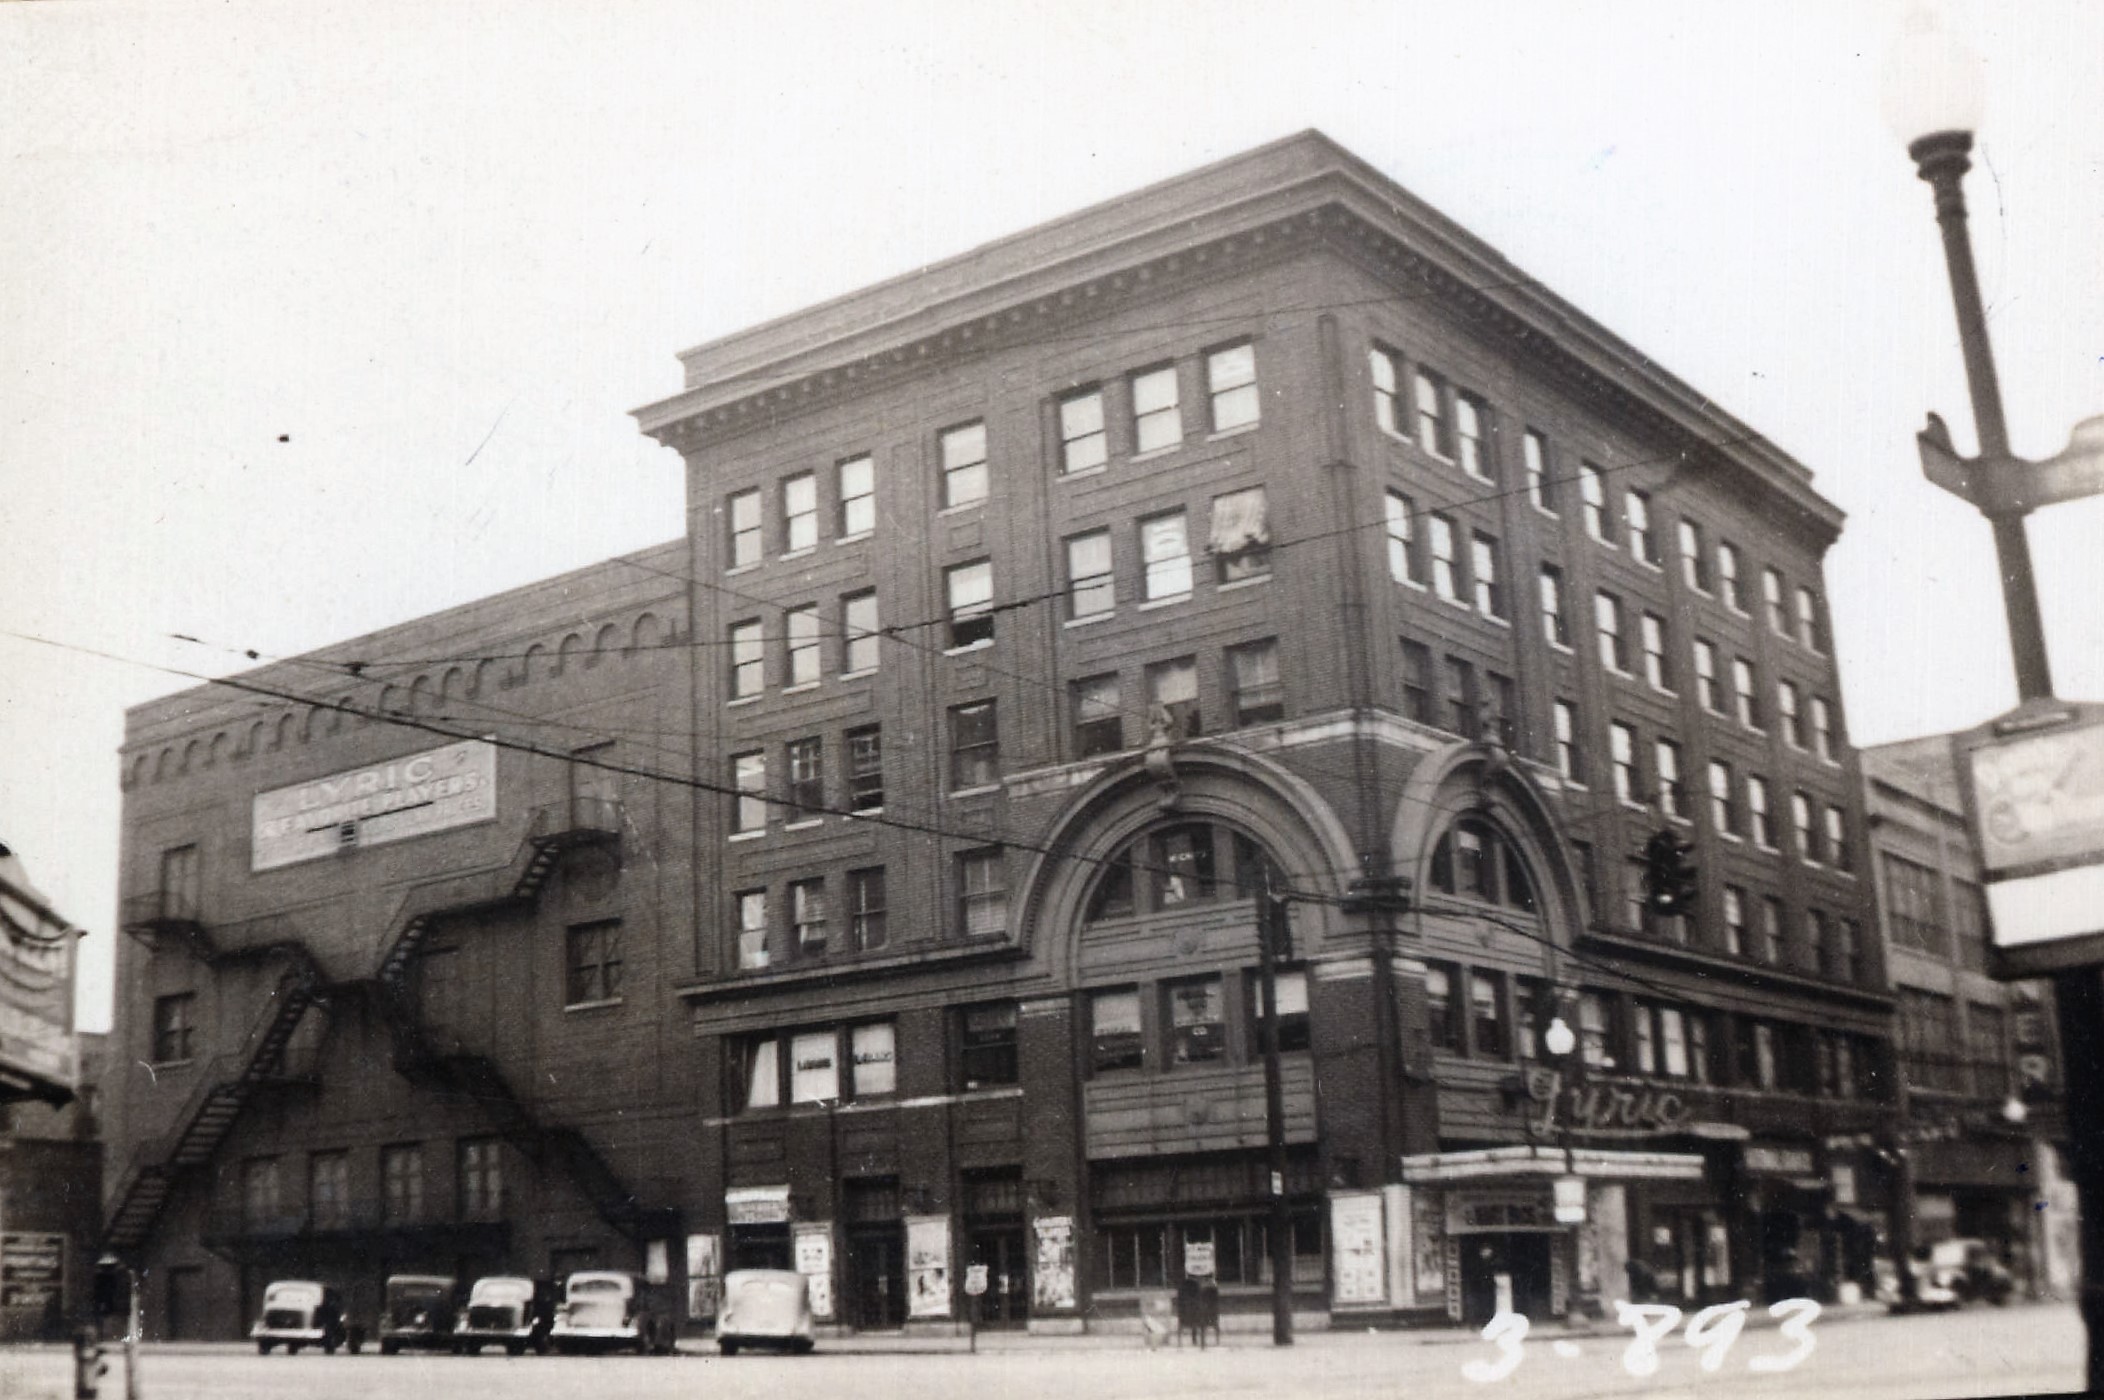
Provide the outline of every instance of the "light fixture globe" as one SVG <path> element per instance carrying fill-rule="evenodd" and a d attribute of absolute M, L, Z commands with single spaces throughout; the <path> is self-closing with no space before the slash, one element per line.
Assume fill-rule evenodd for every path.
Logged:
<path fill-rule="evenodd" d="M 1985 112 L 1984 66 L 1980 56 L 1960 41 L 1934 10 L 1922 5 L 1909 13 L 1887 57 L 1882 86 L 1884 116 L 1893 134 L 1910 146 L 1928 136 L 1977 130 Z"/>
<path fill-rule="evenodd" d="M 2019 1096 L 2011 1094 L 2002 1105 L 2001 1112 L 2004 1119 L 2012 1125 L 2020 1125 L 2026 1122 L 2028 1115 L 2028 1107 Z"/>
<path fill-rule="evenodd" d="M 1574 1032 L 1560 1015 L 1552 1019 L 1543 1036 L 1544 1049 L 1551 1055 L 1560 1057 L 1570 1054 L 1577 1044 Z"/>

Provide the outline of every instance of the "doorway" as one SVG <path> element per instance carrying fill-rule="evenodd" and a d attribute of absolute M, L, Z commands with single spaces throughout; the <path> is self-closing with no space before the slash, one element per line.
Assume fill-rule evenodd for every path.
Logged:
<path fill-rule="evenodd" d="M 847 1317 L 860 1330 L 903 1328 L 905 1316 L 904 1224 L 895 1222 L 888 1224 L 867 1224 L 851 1227 L 847 1237 Z"/>
<path fill-rule="evenodd" d="M 1541 1231 L 1466 1234 L 1459 1237 L 1463 1323 L 1478 1327 L 1490 1321 L 1498 1312 L 1508 1287 L 1510 1308 L 1538 1322 L 1551 1316 L 1553 1263 L 1552 1232 Z"/>
<path fill-rule="evenodd" d="M 978 1325 L 989 1327 L 1018 1327 L 1027 1323 L 1030 1283 L 1022 1226 L 977 1226 L 968 1230 L 967 1264 L 985 1266 L 987 1273 L 986 1291 L 978 1300 Z"/>
<path fill-rule="evenodd" d="M 169 1269 L 167 1275 L 167 1339 L 173 1341 L 206 1340 L 207 1309 L 203 1268 L 198 1266 L 177 1266 Z"/>

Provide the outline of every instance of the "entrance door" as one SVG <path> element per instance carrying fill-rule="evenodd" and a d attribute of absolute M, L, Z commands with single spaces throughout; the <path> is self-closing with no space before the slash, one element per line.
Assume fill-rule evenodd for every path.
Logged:
<path fill-rule="evenodd" d="M 978 1300 L 978 1320 L 983 1327 L 1019 1326 L 1027 1321 L 1030 1285 L 1024 1248 L 1024 1233 L 1020 1226 L 972 1228 L 969 1235 L 967 1263 L 987 1267 L 987 1291 Z"/>
<path fill-rule="evenodd" d="M 848 1233 L 848 1315 L 856 1327 L 863 1329 L 894 1329 L 903 1327 L 905 1316 L 904 1228 L 902 1224 L 857 1226 Z"/>
<path fill-rule="evenodd" d="M 1553 1258 L 1551 1232 L 1527 1232 L 1464 1234 L 1459 1243 L 1464 1324 L 1477 1327 L 1491 1320 L 1500 1308 L 1501 1279 L 1510 1290 L 1510 1308 L 1538 1322 L 1550 1317 Z"/>
<path fill-rule="evenodd" d="M 197 1266 L 178 1266 L 169 1269 L 167 1276 L 167 1324 L 169 1340 L 184 1341 L 205 1340 L 206 1308 L 203 1269 Z"/>

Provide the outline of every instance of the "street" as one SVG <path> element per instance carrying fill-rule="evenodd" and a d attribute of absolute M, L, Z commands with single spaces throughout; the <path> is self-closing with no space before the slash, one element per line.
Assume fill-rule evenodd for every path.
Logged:
<path fill-rule="evenodd" d="M 1472 1383 L 1463 1367 L 1497 1362 L 1496 1348 L 1447 1334 L 1333 1333 L 1308 1336 L 1289 1351 L 1250 1338 L 1203 1352 L 1143 1349 L 1137 1338 L 1058 1340 L 990 1337 L 983 1352 L 820 1352 L 810 1357 L 743 1356 L 730 1360 L 699 1351 L 676 1358 L 523 1358 L 259 1356 L 229 1347 L 150 1347 L 142 1362 L 142 1400 L 370 1400 L 374 1397 L 635 1397 L 706 1395 L 767 1400 L 853 1395 L 861 1400 L 1084 1395 L 1109 1400 L 1220 1400 L 1237 1394 L 1379 1400 L 1415 1393 L 1533 1397 L 1850 1395 L 1851 1400 L 1880 1400 L 2068 1391 L 2080 1388 L 2080 1323 L 2070 1306 L 2040 1305 L 1901 1318 L 1868 1316 L 1813 1323 L 1814 1348 L 1787 1374 L 1756 1374 L 1748 1361 L 1791 1352 L 1791 1342 L 1775 1327 L 1747 1328 L 1710 1373 L 1676 1332 L 1660 1346 L 1658 1371 L 1644 1378 L 1627 1373 L 1625 1337 L 1526 1340 L 1519 1365 L 1505 1379 Z M 0 1397 L 57 1400 L 70 1395 L 70 1355 L 57 1348 L 0 1352 Z M 123 1396 L 122 1358 L 114 1356 L 101 1394 Z"/>

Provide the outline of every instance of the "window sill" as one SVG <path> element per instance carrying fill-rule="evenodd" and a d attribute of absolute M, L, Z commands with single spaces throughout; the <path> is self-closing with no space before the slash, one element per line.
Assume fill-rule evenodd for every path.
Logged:
<path fill-rule="evenodd" d="M 806 830 L 816 828 L 823 824 L 823 817 L 813 817 L 786 824 L 780 829 L 785 832 Z"/>
<path fill-rule="evenodd" d="M 729 834 L 726 839 L 728 843 L 737 843 L 753 841 L 764 837 L 767 833 L 765 828 L 734 832 Z"/>
<path fill-rule="evenodd" d="M 1174 453 L 1182 449 L 1184 443 L 1180 437 L 1177 442 L 1137 453 L 1127 459 L 1128 463 L 1135 465 L 1148 462 Z"/>
<path fill-rule="evenodd" d="M 1624 809 L 1641 813 L 1648 813 L 1651 809 L 1649 805 L 1626 797 L 1620 797 L 1619 802 Z"/>
<path fill-rule="evenodd" d="M 1218 583 L 1215 590 L 1218 594 L 1270 583 L 1273 576 L 1269 573 L 1265 573 Z"/>
<path fill-rule="evenodd" d="M 1478 608 L 1477 612 L 1479 617 L 1493 625 L 1510 629 L 1512 625 L 1510 619 L 1494 613 L 1486 612 Z"/>
<path fill-rule="evenodd" d="M 1616 543 L 1597 534 L 1587 531 L 1587 538 L 1600 547 L 1608 551 L 1620 553 L 1619 547 Z"/>
<path fill-rule="evenodd" d="M 566 1004 L 563 1009 L 566 1014 L 578 1012 L 596 1011 L 623 1005 L 625 999 L 619 996 L 597 1000 Z"/>
<path fill-rule="evenodd" d="M 765 699 L 764 693 L 754 695 L 739 697 L 725 702 L 725 708 L 735 708 L 753 705 Z"/>
<path fill-rule="evenodd" d="M 815 544 L 783 553 L 777 557 L 777 562 L 786 562 L 804 558 L 813 555 L 819 547 Z"/>
<path fill-rule="evenodd" d="M 1428 591 L 1428 587 L 1424 582 L 1408 577 L 1393 580 L 1398 584 L 1422 593 Z"/>
<path fill-rule="evenodd" d="M 1633 562 L 1645 569 L 1654 573 L 1664 573 L 1662 564 L 1642 556 L 1632 554 Z"/>
<path fill-rule="evenodd" d="M 948 656 L 954 656 L 991 648 L 993 644 L 992 637 L 945 649 L 943 655 Z"/>
<path fill-rule="evenodd" d="M 951 799 L 959 799 L 979 796 L 1000 791 L 1003 785 L 997 781 L 948 791 L 946 796 Z"/>
<path fill-rule="evenodd" d="M 836 679 L 841 681 L 858 680 L 876 675 L 879 668 L 871 667 L 859 670 L 842 672 L 837 675 Z"/>
<path fill-rule="evenodd" d="M 843 545 L 867 540 L 873 537 L 873 530 L 864 530 L 835 537 L 834 543 Z"/>
<path fill-rule="evenodd" d="M 1248 434 L 1257 431 L 1261 425 L 1261 420 L 1254 420 L 1250 422 L 1223 429 L 1216 429 L 1209 433 L 1203 441 L 1216 442 Z"/>
<path fill-rule="evenodd" d="M 1189 602 L 1193 595 L 1187 592 L 1181 594 L 1155 599 L 1146 600 L 1137 605 L 1137 611 L 1148 611 Z"/>
<path fill-rule="evenodd" d="M 152 1072 L 157 1073 L 169 1071 L 184 1070 L 192 1067 L 196 1062 L 194 1057 L 180 1059 L 150 1062 L 148 1066 Z"/>
<path fill-rule="evenodd" d="M 1456 607 L 1465 612 L 1474 613 L 1475 609 L 1470 601 L 1443 593 L 1435 594 L 1439 601 Z"/>
<path fill-rule="evenodd" d="M 1719 839 L 1735 844 L 1744 844 L 1745 838 L 1732 831 L 1720 829 L 1715 833 Z"/>
<path fill-rule="evenodd" d="M 1115 609 L 1064 620 L 1062 627 L 1068 629 L 1087 626 L 1110 620 L 1115 616 Z"/>
<path fill-rule="evenodd" d="M 1108 461 L 1090 466 L 1059 473 L 1056 479 L 1061 481 L 1070 480 L 1105 474 L 1108 468 Z"/>
<path fill-rule="evenodd" d="M 1575 656 L 1574 650 L 1570 645 L 1545 638 L 1546 644 L 1551 651 L 1567 656 Z"/>
<path fill-rule="evenodd" d="M 960 515 L 966 512 L 982 509 L 986 504 L 986 497 L 976 500 L 943 507 L 937 513 L 938 519 Z"/>
<path fill-rule="evenodd" d="M 1677 691 L 1668 686 L 1662 685 L 1654 681 L 1647 681 L 1649 688 L 1653 693 L 1670 698 L 1677 699 Z"/>
<path fill-rule="evenodd" d="M 1561 521 L 1562 518 L 1559 513 L 1530 500 L 1530 507 L 1538 514 L 1547 519 Z"/>
<path fill-rule="evenodd" d="M 851 820 L 873 818 L 883 815 L 885 808 L 880 804 L 873 807 L 854 809 L 846 814 L 847 819 Z"/>
<path fill-rule="evenodd" d="M 748 563 L 733 566 L 723 571 L 723 577 L 729 578 L 753 572 L 763 567 L 765 560 L 755 560 Z"/>
<path fill-rule="evenodd" d="M 1472 471 L 1464 467 L 1463 474 L 1471 481 L 1488 486 L 1495 487 L 1499 484 L 1495 478 L 1480 472 Z"/>
<path fill-rule="evenodd" d="M 803 682 L 783 688 L 780 694 L 789 695 L 809 692 L 818 689 L 822 682 L 817 679 Z"/>

